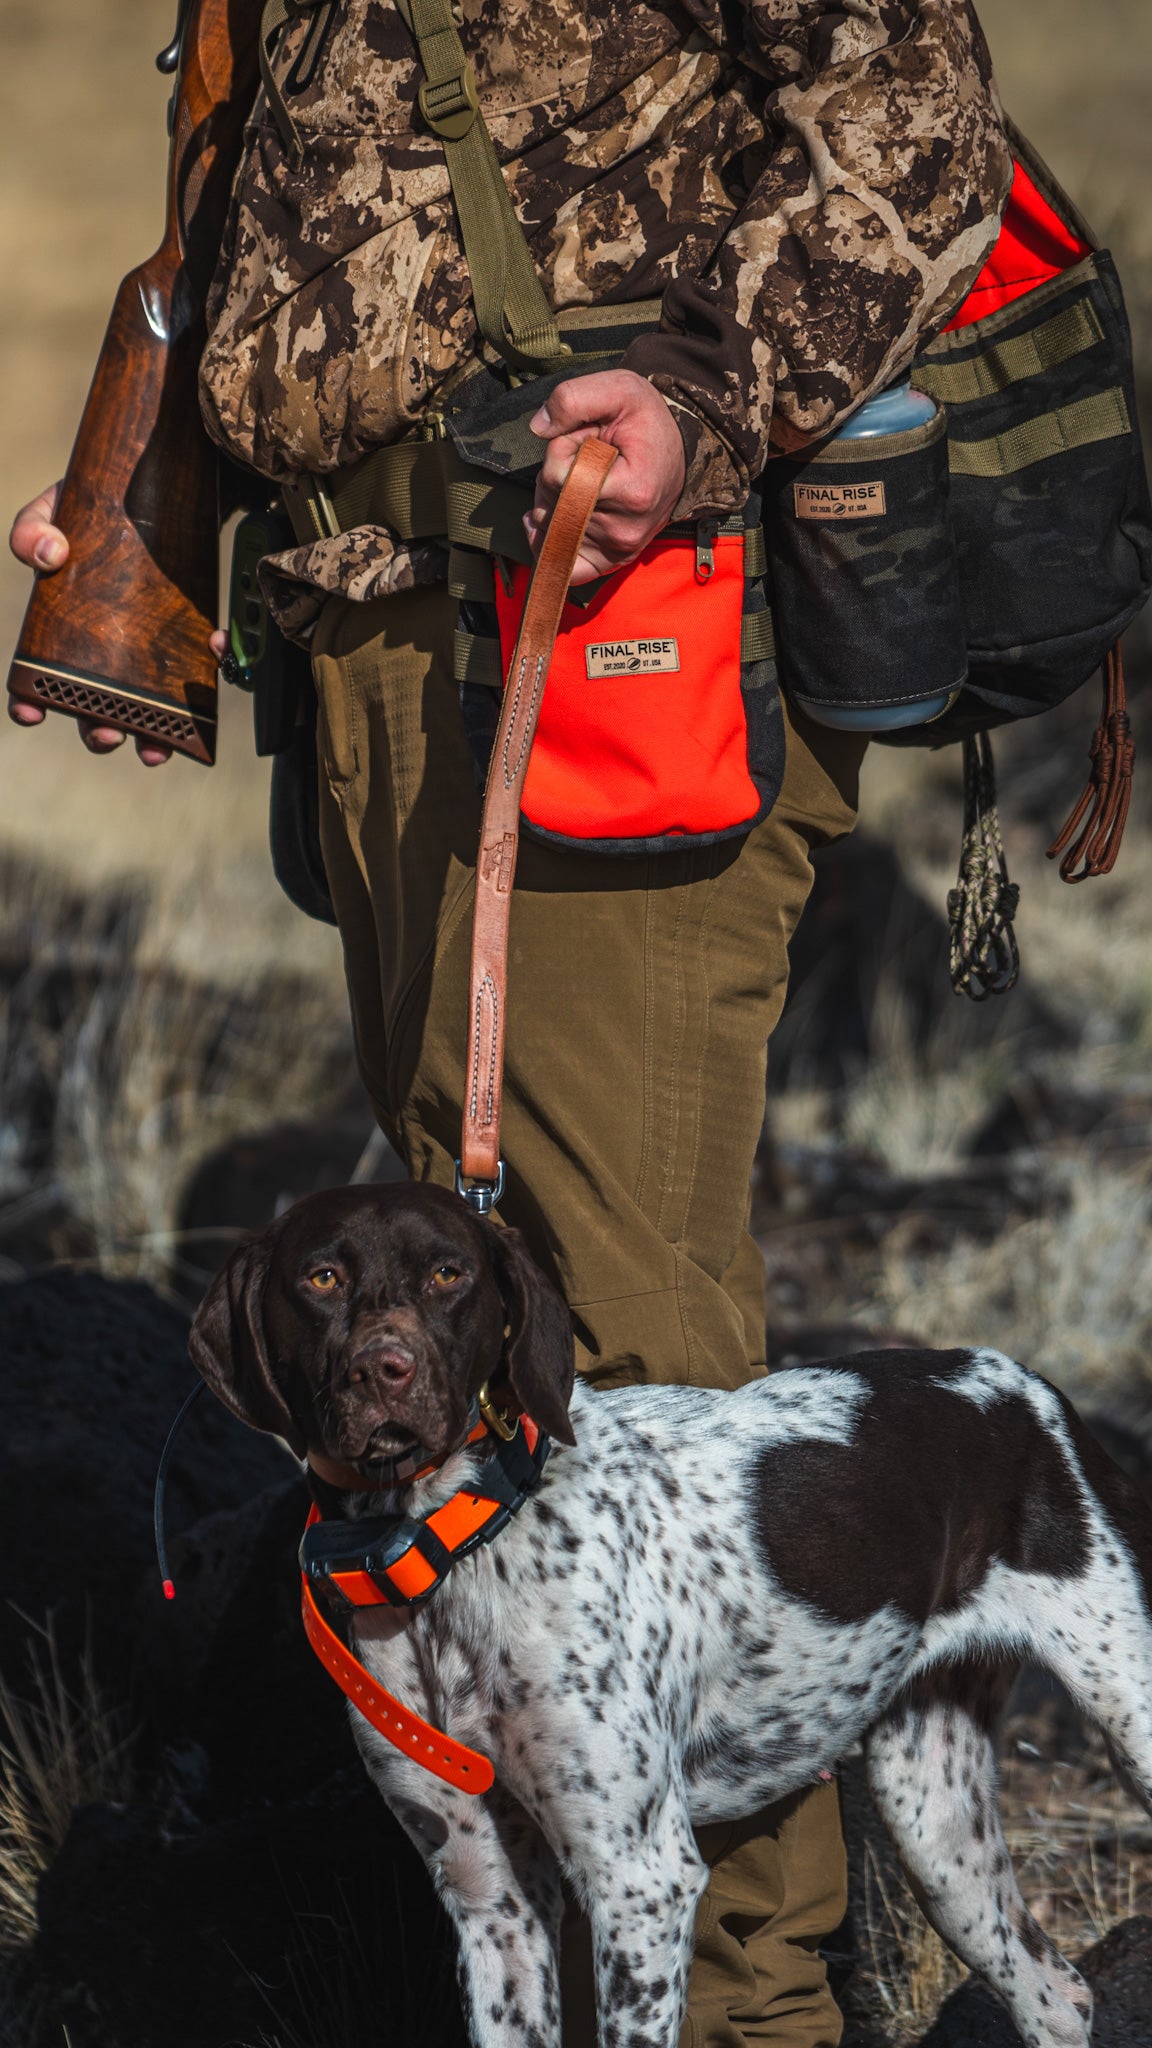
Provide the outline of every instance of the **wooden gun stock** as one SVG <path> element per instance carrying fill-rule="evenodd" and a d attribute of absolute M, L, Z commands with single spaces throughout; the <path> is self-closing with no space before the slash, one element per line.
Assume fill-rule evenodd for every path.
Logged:
<path fill-rule="evenodd" d="M 168 745 L 205 764 L 216 758 L 216 670 L 207 641 L 217 622 L 219 520 L 217 455 L 200 420 L 197 369 L 205 335 L 204 301 L 219 249 L 243 128 L 258 83 L 255 0 L 181 0 L 178 81 L 173 95 L 165 236 L 155 256 L 125 278 L 119 289 L 54 519 L 69 539 L 70 555 L 62 570 L 38 576 L 9 675 L 12 696 Z"/>

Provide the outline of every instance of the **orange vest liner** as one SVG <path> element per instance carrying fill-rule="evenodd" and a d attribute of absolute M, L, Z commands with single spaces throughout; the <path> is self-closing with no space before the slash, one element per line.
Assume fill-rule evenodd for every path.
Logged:
<path fill-rule="evenodd" d="M 631 567 L 608 578 L 587 605 L 566 604 L 542 702 L 522 803 L 525 821 L 551 833 L 577 839 L 638 839 L 728 831 L 758 816 L 762 799 L 749 771 L 747 724 L 741 686 L 741 626 L 744 598 L 743 535 L 717 535 L 713 542 L 714 573 L 698 574 L 695 540 L 657 537 Z M 503 667 L 507 674 L 526 599 L 530 571 L 517 564 L 510 591 L 498 577 L 496 593 Z"/>
<path fill-rule="evenodd" d="M 955 331 L 1018 299 L 1090 255 L 1090 245 L 1059 217 L 1022 165 L 1016 161 L 1012 185 L 998 239 L 978 279 L 945 331 Z"/>

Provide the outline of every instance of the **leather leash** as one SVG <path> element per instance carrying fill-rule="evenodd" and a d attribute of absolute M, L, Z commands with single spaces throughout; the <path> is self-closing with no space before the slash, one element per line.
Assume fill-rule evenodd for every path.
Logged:
<path fill-rule="evenodd" d="M 504 1163 L 499 1153 L 507 995 L 507 961 L 510 906 L 518 850 L 521 801 L 542 698 L 569 585 L 585 531 L 618 450 L 593 436 L 581 444 L 553 511 L 530 583 L 524 614 L 508 674 L 486 788 L 477 865 L 461 1154 L 456 1171 L 457 1190 L 477 1213 L 486 1214 L 499 1202 L 504 1186 Z"/>
<path fill-rule="evenodd" d="M 521 799 L 540 707 L 568 589 L 584 534 L 618 450 L 594 437 L 582 443 L 554 509 L 533 575 L 507 680 L 485 793 L 477 867 L 471 967 L 468 1045 L 461 1151 L 456 1170 L 457 1190 L 478 1214 L 488 1214 L 499 1200 L 505 1183 L 500 1141 L 510 905 L 519 839 Z M 302 1589 L 303 1622 L 312 1648 L 351 1701 L 380 1734 L 435 1775 L 473 1795 L 488 1790 L 494 1776 L 491 1761 L 430 1726 L 372 1679 L 323 1618 L 306 1579 Z M 319 1518 L 314 1508 L 309 1527 Z"/>

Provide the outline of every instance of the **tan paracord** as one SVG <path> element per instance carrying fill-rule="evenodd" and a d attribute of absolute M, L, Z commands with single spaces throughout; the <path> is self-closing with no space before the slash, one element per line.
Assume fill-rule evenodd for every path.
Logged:
<path fill-rule="evenodd" d="M 531 580 L 522 622 L 510 666 L 486 784 L 476 876 L 461 1155 L 457 1165 L 457 1189 L 475 1210 L 486 1214 L 501 1198 L 505 1168 L 500 1155 L 500 1128 L 507 1001 L 507 962 L 510 909 L 519 840 L 521 800 L 538 718 L 563 607 L 586 529 L 618 451 L 595 437 L 582 443 L 554 508 Z"/>

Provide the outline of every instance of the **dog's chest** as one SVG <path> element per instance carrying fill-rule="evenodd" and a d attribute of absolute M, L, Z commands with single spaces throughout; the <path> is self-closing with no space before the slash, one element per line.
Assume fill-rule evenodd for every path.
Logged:
<path fill-rule="evenodd" d="M 541 1494 L 491 1547 L 464 1561 L 419 1617 L 383 1616 L 361 1630 L 361 1654 L 385 1684 L 434 1723 L 491 1756 L 499 1776 L 538 1816 L 554 1799 L 591 1793 L 624 1763 L 629 1778 L 641 1784 L 684 1770 L 694 1820 L 732 1818 L 815 1778 L 854 1742 L 896 1687 L 920 1631 L 888 1610 L 855 1624 L 838 1624 L 782 1594 L 750 1535 L 737 1461 L 689 1460 L 670 1501 L 667 1471 L 646 1460 L 621 1487 L 594 1462 L 563 1453 Z M 396 1765 L 373 1755 L 377 1776 L 395 1775 Z"/>

